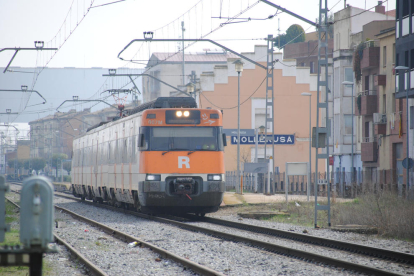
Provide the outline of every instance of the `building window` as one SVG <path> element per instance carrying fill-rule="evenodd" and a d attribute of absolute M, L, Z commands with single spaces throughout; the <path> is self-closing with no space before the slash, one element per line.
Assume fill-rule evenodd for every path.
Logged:
<path fill-rule="evenodd" d="M 396 60 L 395 47 L 395 42 L 393 45 L 393 54 L 392 61 L 394 65 Z"/>
<path fill-rule="evenodd" d="M 392 113 L 395 113 L 396 111 L 396 104 L 395 93 L 392 93 L 392 97 L 391 108 Z"/>
<path fill-rule="evenodd" d="M 310 64 L 310 72 L 311 74 L 315 73 L 315 69 L 314 66 L 315 68 L 314 63 L 316 62 L 311 61 Z"/>
<path fill-rule="evenodd" d="M 344 115 L 345 129 L 345 130 L 344 134 L 347 135 L 351 135 L 352 133 L 352 117 L 354 116 L 350 115 Z"/>
<path fill-rule="evenodd" d="M 348 81 L 352 82 L 353 80 L 353 69 L 351 68 L 345 68 L 345 81 Z"/>
<path fill-rule="evenodd" d="M 346 81 L 353 82 L 353 69 L 351 68 L 345 68 L 344 75 L 344 80 Z M 352 96 L 352 85 L 340 85 L 343 87 L 344 91 L 344 96 Z"/>
<path fill-rule="evenodd" d="M 386 60 L 387 55 L 386 46 L 383 46 L 383 67 L 385 67 L 387 63 L 387 58 Z"/>
<path fill-rule="evenodd" d="M 369 93 L 370 88 L 369 81 L 369 75 L 367 75 L 366 77 L 365 75 L 364 82 L 364 88 L 365 88 L 364 90 Z"/>
<path fill-rule="evenodd" d="M 402 14 L 402 18 L 403 18 L 409 15 L 409 2 L 411 1 L 407 0 L 403 0 L 402 2 L 403 2 Z"/>
<path fill-rule="evenodd" d="M 341 89 L 340 85 L 339 76 L 340 68 L 334 68 L 334 80 L 337 80 L 334 83 L 334 97 L 336 98 L 340 97 L 340 93 Z"/>

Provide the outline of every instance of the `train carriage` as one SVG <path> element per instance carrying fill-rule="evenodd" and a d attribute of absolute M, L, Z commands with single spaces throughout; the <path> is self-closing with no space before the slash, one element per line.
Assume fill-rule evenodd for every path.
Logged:
<path fill-rule="evenodd" d="M 72 180 L 73 192 L 75 196 L 96 201 L 105 201 L 112 205 L 128 207 L 151 213 L 164 212 L 204 214 L 217 211 L 222 200 L 225 189 L 224 150 L 226 138 L 222 130 L 222 113 L 218 110 L 197 108 L 194 99 L 181 97 L 161 98 L 138 107 L 130 112 L 130 116 L 92 128 L 84 135 L 74 140 L 74 151 L 72 169 Z"/>

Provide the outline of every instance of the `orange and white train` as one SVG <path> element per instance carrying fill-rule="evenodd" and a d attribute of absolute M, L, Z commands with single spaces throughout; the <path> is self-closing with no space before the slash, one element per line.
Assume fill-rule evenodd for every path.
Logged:
<path fill-rule="evenodd" d="M 222 128 L 222 113 L 218 110 L 197 108 L 194 99 L 181 97 L 161 97 L 154 101 L 140 106 L 131 111 L 129 116 L 93 128 L 73 141 L 72 174 L 73 192 L 75 196 L 96 201 L 104 201 L 115 206 L 137 209 L 147 213 L 167 212 L 204 214 L 217 211 L 222 201 L 225 188 L 224 147 L 227 143 Z"/>

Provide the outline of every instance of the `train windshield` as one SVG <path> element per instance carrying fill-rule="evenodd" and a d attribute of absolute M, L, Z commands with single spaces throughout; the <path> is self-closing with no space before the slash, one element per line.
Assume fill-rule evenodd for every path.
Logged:
<path fill-rule="evenodd" d="M 141 133 L 144 133 L 146 146 L 143 150 L 158 151 L 223 151 L 222 134 L 222 127 L 141 127 Z"/>

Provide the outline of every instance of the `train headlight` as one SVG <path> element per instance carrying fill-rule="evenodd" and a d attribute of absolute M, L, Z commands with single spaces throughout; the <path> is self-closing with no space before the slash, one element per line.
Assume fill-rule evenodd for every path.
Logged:
<path fill-rule="evenodd" d="M 183 113 L 185 117 L 188 117 L 190 115 L 189 111 L 184 111 L 184 113 Z"/>
<path fill-rule="evenodd" d="M 146 180 L 149 181 L 160 181 L 161 179 L 161 175 L 157 174 L 147 174 L 146 176 Z"/>
<path fill-rule="evenodd" d="M 221 175 L 219 174 L 211 174 L 207 175 L 207 180 L 210 181 L 221 181 L 222 179 Z"/>
<path fill-rule="evenodd" d="M 177 111 L 176 114 L 177 117 L 181 117 L 182 115 L 182 111 Z"/>

